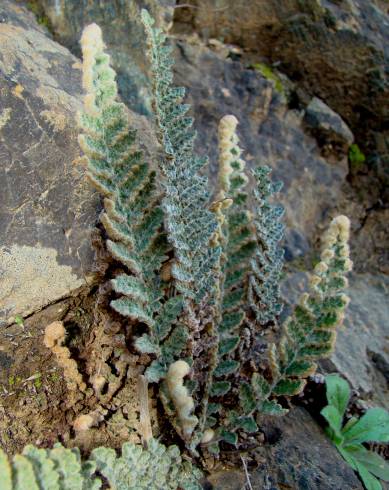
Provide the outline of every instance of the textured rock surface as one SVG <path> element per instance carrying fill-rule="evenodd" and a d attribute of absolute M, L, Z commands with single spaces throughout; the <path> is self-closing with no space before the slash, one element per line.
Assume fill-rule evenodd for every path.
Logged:
<path fill-rule="evenodd" d="M 263 456 L 264 460 L 257 471 L 253 471 L 251 479 L 253 488 L 258 489 L 276 490 L 285 488 L 304 490 L 362 490 L 362 485 L 353 471 L 339 456 L 337 451 L 328 440 L 318 425 L 303 408 L 294 408 L 287 416 L 277 419 L 266 421 L 265 438 L 273 440 L 273 444 L 267 443 L 258 450 L 258 455 Z"/>
<path fill-rule="evenodd" d="M 211 174 L 215 177 L 217 166 L 217 127 L 221 117 L 227 114 L 233 114 L 241 121 L 238 130 L 241 140 L 241 145 L 245 150 L 245 157 L 251 166 L 267 164 L 273 168 L 273 178 L 285 182 L 280 198 L 286 209 L 287 236 L 286 245 L 287 260 L 291 260 L 306 253 L 314 240 L 318 227 L 328 222 L 330 211 L 339 199 L 341 189 L 347 173 L 347 165 L 344 159 L 332 165 L 321 157 L 315 139 L 304 133 L 302 113 L 288 110 L 285 101 L 274 89 L 273 84 L 265 79 L 256 71 L 247 69 L 239 62 L 232 61 L 198 44 L 178 43 L 176 53 L 176 74 L 177 82 L 188 88 L 188 101 L 192 104 L 197 128 L 199 133 L 197 149 L 211 157 Z"/>
<path fill-rule="evenodd" d="M 264 433 L 265 441 L 261 446 L 247 454 L 240 454 L 246 461 L 248 476 L 253 490 L 279 490 L 283 489 L 304 490 L 363 490 L 362 485 L 355 474 L 339 456 L 337 451 L 328 440 L 324 433 L 304 408 L 293 408 L 286 417 L 277 418 L 270 418 L 262 421 L 260 425 Z M 208 479 L 213 485 L 213 490 L 241 490 L 248 487 L 243 466 L 241 472 L 231 471 L 218 471 L 212 474 Z M 242 467 L 242 459 L 236 463 Z"/>
<path fill-rule="evenodd" d="M 352 133 L 340 116 L 336 113 L 322 101 L 318 98 L 314 97 L 307 106 L 305 113 L 304 120 L 318 140 L 323 145 L 327 144 L 336 146 L 340 150 L 346 153 L 349 147 L 353 143 L 354 138 Z"/>
<path fill-rule="evenodd" d="M 90 227 L 96 219 L 98 206 L 87 187 L 79 170 L 72 165 L 72 161 L 79 153 L 76 137 L 75 118 L 81 102 L 81 87 L 80 64 L 66 49 L 48 39 L 31 14 L 24 9 L 6 1 L 0 5 L 0 76 L 2 80 L 2 88 L 0 92 L 0 111 L 2 118 L 0 133 L 0 179 L 2 186 L 0 197 L 0 220 L 1 238 L 0 261 L 0 298 L 1 320 L 10 321 L 15 314 L 25 315 L 69 293 L 85 283 L 85 277 L 90 269 L 93 255 L 89 239 Z"/>
<path fill-rule="evenodd" d="M 358 274 L 353 274 L 350 279 L 350 286 L 347 293 L 351 300 L 346 312 L 345 327 L 339 331 L 335 351 L 329 359 L 322 362 L 322 368 L 327 372 L 339 372 L 348 379 L 351 384 L 363 398 L 372 400 L 373 405 L 389 406 L 389 305 L 388 301 L 389 287 L 389 280 L 386 275 Z M 289 276 L 283 287 L 284 295 L 292 305 L 307 286 L 306 274 L 302 273 L 296 273 Z"/>
<path fill-rule="evenodd" d="M 90 239 L 99 211 L 99 199 L 83 178 L 83 170 L 71 163 L 80 153 L 77 141 L 76 115 L 82 104 L 80 62 L 65 48 L 48 38 L 31 13 L 17 4 L 6 1 L 0 4 L 0 77 L 2 81 L 0 93 L 0 181 L 2 186 L 0 201 L 0 321 L 8 323 L 12 322 L 16 314 L 24 316 L 74 291 L 88 281 L 93 263 L 93 252 Z M 132 118 L 134 126 L 143 128 L 143 142 L 150 145 L 150 134 L 144 119 L 138 116 Z"/>
<path fill-rule="evenodd" d="M 385 71 L 388 65 L 388 26 L 389 18 L 385 10 L 380 10 L 380 4 L 365 0 L 334 1 L 326 0 L 289 0 L 281 2 L 277 0 L 255 0 L 251 2 L 228 0 L 196 0 L 190 3 L 197 8 L 176 9 L 176 30 L 193 29 L 205 38 L 215 37 L 229 43 L 234 43 L 266 57 L 274 62 L 280 62 L 280 69 L 299 82 L 309 93 L 317 95 L 340 114 L 353 128 L 361 125 L 359 134 L 369 126 L 379 130 L 387 113 L 386 100 L 389 88 Z"/>
<path fill-rule="evenodd" d="M 146 47 L 143 32 L 143 28 L 139 20 L 140 8 L 147 8 L 156 19 L 161 27 L 167 28 L 172 18 L 174 1 L 164 0 L 159 1 L 151 0 L 135 0 L 103 2 L 96 0 L 89 1 L 69 0 L 64 1 L 50 0 L 39 0 L 54 29 L 56 39 L 67 47 L 75 54 L 80 55 L 79 40 L 83 28 L 90 23 L 95 22 L 102 28 L 104 39 L 107 45 L 107 51 L 111 54 L 118 77 L 119 88 L 123 97 L 131 108 L 141 113 L 146 113 L 150 110 L 147 94 L 149 83 L 144 53 Z"/>

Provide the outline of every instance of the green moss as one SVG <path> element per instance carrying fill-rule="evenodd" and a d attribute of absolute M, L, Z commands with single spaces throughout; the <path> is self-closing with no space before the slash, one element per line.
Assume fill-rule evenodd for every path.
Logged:
<path fill-rule="evenodd" d="M 285 95 L 285 90 L 282 84 L 282 82 L 278 75 L 273 71 L 271 67 L 263 63 L 255 63 L 252 65 L 252 69 L 253 68 L 261 73 L 263 77 L 274 82 L 276 91 L 282 95 Z"/>
<path fill-rule="evenodd" d="M 35 0 L 31 0 L 26 3 L 27 8 L 34 14 L 39 25 L 40 25 L 46 28 L 51 32 L 52 32 L 52 28 L 50 20 L 46 14 L 42 6 Z"/>
<path fill-rule="evenodd" d="M 15 324 L 16 324 L 23 327 L 24 326 L 23 319 L 20 315 L 16 315 L 15 318 Z"/>
<path fill-rule="evenodd" d="M 357 170 L 365 163 L 366 159 L 366 157 L 357 144 L 352 144 L 349 148 L 348 156 L 350 164 L 351 169 L 353 170 Z"/>

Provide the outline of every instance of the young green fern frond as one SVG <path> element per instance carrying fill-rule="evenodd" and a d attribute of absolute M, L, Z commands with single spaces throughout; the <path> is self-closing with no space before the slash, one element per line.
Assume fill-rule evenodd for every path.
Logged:
<path fill-rule="evenodd" d="M 284 227 L 280 220 L 285 212 L 282 206 L 270 204 L 269 199 L 283 187 L 280 182 L 272 183 L 269 177 L 271 170 L 268 166 L 256 168 L 252 173 L 256 181 L 257 187 L 254 191 L 254 196 L 256 203 L 254 219 L 257 241 L 257 247 L 254 256 L 251 260 L 251 271 L 249 283 L 248 302 L 256 317 L 257 322 L 261 325 L 265 325 L 270 322 L 274 322 L 275 318 L 281 313 L 282 305 L 280 298 L 280 281 L 283 264 L 283 249 L 278 245 L 283 236 Z"/>
<path fill-rule="evenodd" d="M 0 448 L 0 464 L 1 486 L 2 490 L 96 490 L 100 489 L 102 486 L 101 480 L 96 476 L 96 463 L 93 461 L 82 462 L 78 448 L 66 449 L 60 444 L 55 444 L 53 449 L 39 449 L 31 445 L 26 446 L 21 454 L 14 456 L 13 461 L 9 461 Z"/>
<path fill-rule="evenodd" d="M 169 249 L 163 227 L 163 211 L 161 205 L 161 193 L 156 186 L 156 174 L 144 160 L 142 153 L 133 149 L 137 132 L 130 130 L 125 106 L 117 100 L 117 86 L 115 80 L 115 73 L 109 65 L 109 56 L 105 53 L 100 29 L 95 23 L 85 28 L 81 41 L 83 56 L 83 84 L 86 92 L 84 112 L 80 116 L 80 125 L 85 133 L 78 138 L 87 160 L 87 177 L 104 196 L 104 211 L 101 220 L 108 236 L 107 247 L 115 259 L 127 267 L 130 274 L 123 274 L 112 280 L 113 288 L 121 297 L 110 302 L 114 310 L 134 321 L 146 324 L 150 333 L 138 339 L 136 345 L 141 352 L 153 353 L 159 356 L 158 371 L 154 366 L 146 373 L 150 381 L 157 381 L 185 345 L 186 335 L 181 326 L 177 332 L 171 328 L 181 312 L 183 304 L 180 298 L 173 298 L 163 301 L 164 282 L 161 278 L 160 272 Z M 170 334 L 185 339 L 179 345 L 175 342 L 168 342 Z M 168 338 L 165 347 L 160 346 Z"/>
<path fill-rule="evenodd" d="M 305 385 L 307 377 L 315 372 L 317 359 L 326 357 L 332 352 L 336 338 L 336 329 L 342 324 L 344 317 L 344 312 L 349 300 L 341 291 L 347 287 L 347 281 L 345 274 L 351 270 L 352 263 L 349 257 L 349 219 L 344 216 L 339 216 L 332 221 L 323 241 L 323 249 L 321 255 L 321 260 L 316 266 L 310 282 L 312 292 L 303 294 L 298 305 L 294 309 L 293 313 L 285 323 L 283 334 L 278 345 L 271 344 L 269 350 L 269 364 L 272 380 L 268 381 L 261 375 L 257 373 L 252 376 L 251 385 L 245 385 L 241 392 L 242 405 L 255 405 L 255 409 L 266 414 L 282 414 L 282 409 L 271 397 L 296 395 L 302 391 Z"/>
<path fill-rule="evenodd" d="M 209 246 L 217 227 L 217 223 L 214 213 L 209 211 L 210 199 L 207 178 L 200 175 L 200 170 L 207 162 L 206 158 L 199 157 L 194 154 L 194 141 L 196 133 L 192 130 L 193 118 L 185 116 L 190 106 L 182 104 L 185 88 L 173 86 L 171 47 L 166 45 L 166 35 L 159 29 L 153 27 L 154 21 L 146 10 L 142 10 L 142 19 L 147 35 L 149 48 L 148 55 L 152 66 L 154 107 L 156 115 L 159 138 L 165 153 L 159 164 L 164 192 L 163 207 L 165 214 L 165 223 L 169 240 L 174 249 L 175 259 L 172 270 L 176 288 L 189 302 L 193 300 L 199 304 L 207 292 L 213 291 L 215 282 L 214 268 L 217 263 L 220 252 L 220 248 Z"/>
<path fill-rule="evenodd" d="M 218 356 L 219 360 L 214 375 L 215 379 L 210 393 L 215 396 L 225 395 L 231 386 L 230 382 L 220 379 L 232 374 L 237 371 L 240 365 L 239 361 L 234 359 L 234 353 L 240 341 L 239 329 L 245 318 L 245 301 L 247 297 L 247 282 L 249 271 L 249 261 L 255 249 L 254 233 L 251 224 L 251 213 L 246 209 L 247 203 L 247 194 L 245 190 L 248 180 L 244 172 L 245 163 L 241 156 L 242 151 L 239 147 L 239 142 L 236 132 L 238 121 L 234 116 L 229 115 L 222 118 L 219 125 L 219 189 L 216 203 L 214 203 L 219 223 L 219 242 L 222 248 L 221 263 L 220 297 L 218 298 L 220 303 L 219 334 L 220 340 Z"/>
<path fill-rule="evenodd" d="M 0 464 L 1 490 L 98 490 L 102 487 L 102 483 L 96 472 L 105 477 L 111 489 L 124 490 L 175 490 L 179 488 L 185 490 L 198 490 L 202 488 L 200 484 L 201 472 L 188 461 L 183 462 L 178 447 L 174 446 L 166 447 L 155 440 L 151 438 L 146 449 L 141 446 L 130 443 L 123 444 L 120 457 L 113 449 L 102 447 L 93 450 L 89 459 L 81 462 L 80 452 L 78 448 L 67 449 L 60 444 L 55 444 L 53 449 L 39 449 L 31 445 L 25 447 L 21 455 L 14 456 L 13 461 L 9 461 L 4 452 L 0 448 Z"/>

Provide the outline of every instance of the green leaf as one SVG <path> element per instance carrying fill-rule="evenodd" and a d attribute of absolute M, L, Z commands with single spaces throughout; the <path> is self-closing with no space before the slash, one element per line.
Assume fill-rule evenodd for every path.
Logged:
<path fill-rule="evenodd" d="M 389 481 L 389 466 L 388 462 L 384 460 L 381 456 L 374 452 L 366 449 L 365 447 L 360 444 L 349 446 L 344 446 L 343 449 L 347 451 L 349 455 L 353 457 L 355 461 L 362 465 L 370 472 L 377 477 L 385 481 Z"/>
<path fill-rule="evenodd" d="M 150 383 L 156 383 L 160 381 L 160 379 L 164 378 L 167 372 L 167 366 L 159 361 L 160 360 L 154 360 L 148 368 L 146 369 L 145 374 L 146 377 Z"/>
<path fill-rule="evenodd" d="M 139 352 L 143 353 L 158 354 L 160 351 L 159 347 L 149 335 L 145 334 L 135 340 L 135 346 Z"/>
<path fill-rule="evenodd" d="M 343 437 L 341 431 L 342 422 L 343 418 L 335 406 L 331 405 L 328 405 L 322 409 L 320 413 L 326 419 L 330 426 L 333 431 L 332 437 L 331 438 L 335 444 L 341 444 L 343 441 Z"/>
<path fill-rule="evenodd" d="M 284 409 L 280 404 L 273 400 L 267 400 L 262 403 L 262 404 L 259 410 L 260 413 L 264 415 L 278 416 L 282 416 L 288 413 L 288 409 Z"/>
<path fill-rule="evenodd" d="M 220 342 L 219 347 L 219 355 L 222 356 L 232 351 L 236 348 L 239 343 L 240 339 L 239 337 L 229 337 L 224 339 L 223 338 Z"/>
<path fill-rule="evenodd" d="M 222 430 L 220 435 L 224 441 L 232 445 L 236 445 L 238 441 L 238 437 L 236 433 L 224 430 Z"/>
<path fill-rule="evenodd" d="M 356 468 L 361 478 L 366 489 L 367 490 L 382 490 L 382 487 L 380 483 L 375 476 L 374 476 L 367 470 L 363 464 L 356 462 Z"/>
<path fill-rule="evenodd" d="M 249 383 L 242 382 L 240 385 L 239 392 L 240 404 L 244 413 L 248 414 L 254 410 L 257 406 L 257 401 L 255 397 L 255 393 L 252 387 Z"/>
<path fill-rule="evenodd" d="M 254 373 L 252 376 L 251 381 L 251 385 L 255 393 L 256 397 L 259 402 L 263 401 L 269 394 L 270 392 L 270 386 L 263 376 L 258 373 Z"/>
<path fill-rule="evenodd" d="M 344 415 L 350 398 L 350 388 L 348 382 L 336 375 L 329 375 L 325 377 L 326 387 L 326 392 L 328 404 L 334 406 L 337 410 L 342 419 Z"/>
<path fill-rule="evenodd" d="M 343 432 L 346 442 L 352 444 L 372 441 L 379 442 L 389 442 L 389 413 L 382 408 L 370 408 L 353 426 Z"/>
<path fill-rule="evenodd" d="M 211 387 L 210 394 L 212 396 L 220 396 L 224 395 L 229 391 L 231 387 L 231 383 L 227 381 L 218 381 L 213 383 Z"/>
<path fill-rule="evenodd" d="M 180 296 L 176 296 L 171 298 L 163 305 L 155 323 L 154 330 L 155 334 L 159 341 L 164 340 L 169 333 L 171 329 L 172 325 L 177 319 L 181 312 L 183 307 L 183 298 Z"/>
<path fill-rule="evenodd" d="M 247 416 L 245 417 L 239 417 L 238 419 L 238 423 L 239 427 L 243 429 L 245 432 L 252 433 L 257 431 L 258 429 L 257 425 L 253 417 L 251 416 Z"/>
<path fill-rule="evenodd" d="M 279 396 L 283 395 L 286 396 L 291 396 L 295 395 L 299 393 L 304 389 L 306 382 L 305 380 L 298 380 L 284 379 L 279 381 L 273 390 L 274 394 Z"/>
<path fill-rule="evenodd" d="M 226 360 L 220 362 L 215 370 L 214 375 L 215 377 L 219 377 L 228 375 L 234 372 L 239 368 L 240 364 L 238 361 L 232 360 Z"/>
<path fill-rule="evenodd" d="M 317 367 L 315 363 L 307 361 L 296 361 L 292 363 L 291 363 L 285 371 L 285 375 L 292 377 L 292 376 L 301 377 L 306 377 L 315 372 Z"/>
<path fill-rule="evenodd" d="M 136 303 L 131 299 L 126 297 L 121 298 L 116 300 L 111 301 L 110 306 L 116 311 L 122 315 L 129 317 L 134 320 L 137 320 L 146 324 L 151 328 L 154 326 L 154 321 L 149 315 L 147 311 L 140 305 Z"/>

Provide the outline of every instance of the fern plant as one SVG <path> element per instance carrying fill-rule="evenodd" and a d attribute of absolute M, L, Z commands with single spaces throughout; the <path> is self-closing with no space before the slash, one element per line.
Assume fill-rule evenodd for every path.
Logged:
<path fill-rule="evenodd" d="M 80 119 L 84 133 L 79 140 L 86 156 L 89 179 L 104 196 L 104 211 L 101 218 L 107 235 L 107 248 L 126 270 L 112 279 L 113 290 L 120 296 L 110 303 L 116 311 L 148 331 L 133 341 L 136 349 L 151 356 L 152 360 L 145 373 L 149 382 L 159 383 L 159 394 L 171 422 L 193 454 L 201 441 L 216 450 L 218 438 L 236 444 L 240 431 L 255 432 L 259 413 L 280 415 L 286 412 L 277 398 L 298 394 L 304 387 L 306 377 L 317 369 L 315 360 L 330 353 L 348 301 L 341 291 L 348 285 L 344 276 L 351 267 L 347 242 L 349 224 L 346 217 L 338 217 L 332 222 L 325 238 L 322 256 L 311 281 L 311 291 L 303 296 L 284 326 L 280 341 L 268 347 L 268 368 L 264 371 L 244 363 L 255 350 L 258 336 L 266 326 L 277 324 L 282 305 L 279 286 L 283 259 L 281 244 L 284 227 L 282 223 L 283 207 L 270 202 L 281 189 L 281 184 L 271 182 L 269 167 L 259 167 L 250 172 L 256 183 L 252 194 L 236 130 L 238 122 L 234 116 L 223 117 L 219 130 L 220 144 L 219 190 L 213 203 L 204 171 L 208 159 L 195 155 L 193 121 L 188 115 L 189 106 L 183 103 L 184 89 L 173 86 L 171 47 L 166 44 L 166 35 L 154 25 L 154 21 L 146 11 L 141 12 L 147 36 L 153 83 L 153 102 L 157 132 L 162 151 L 154 167 L 144 161 L 142 154 L 134 148 L 135 133 L 129 129 L 125 107 L 118 101 L 114 72 L 109 66 L 109 57 L 104 52 L 100 29 L 95 25 L 89 26 L 83 34 L 85 110 Z"/>
<path fill-rule="evenodd" d="M 135 130 L 130 130 L 125 106 L 117 100 L 117 86 L 115 80 L 115 73 L 109 65 L 109 57 L 105 52 L 100 29 L 95 23 L 85 28 L 81 41 L 83 53 L 83 84 L 86 91 L 84 111 L 80 116 L 80 125 L 84 132 L 79 138 L 80 145 L 84 152 L 87 168 L 87 177 L 104 197 L 104 211 L 100 219 L 108 236 L 107 247 L 113 256 L 127 269 L 128 273 L 120 274 L 111 281 L 113 288 L 121 297 L 112 301 L 111 305 L 117 312 L 133 321 L 147 325 L 150 332 L 137 339 L 136 346 L 140 351 L 155 354 L 159 360 L 147 370 L 146 375 L 150 381 L 158 381 L 169 365 L 185 346 L 187 335 L 184 326 L 175 324 L 183 306 L 183 299 L 179 296 L 167 298 L 163 294 L 166 284 L 161 270 L 168 260 L 169 247 L 164 229 L 161 190 L 157 187 L 155 170 L 144 160 L 141 152 L 134 149 L 136 134 Z"/>
<path fill-rule="evenodd" d="M 353 469 L 358 472 L 367 490 L 383 490 L 378 478 L 389 482 L 389 464 L 376 453 L 367 449 L 363 444 L 370 442 L 389 443 L 389 413 L 381 408 L 371 408 L 359 419 L 352 417 L 343 425 L 343 421 L 350 398 L 350 387 L 345 380 L 336 375 L 327 375 L 326 380 L 326 392 L 328 405 L 322 409 L 321 414 L 329 424 L 326 432 L 342 456 Z"/>
<path fill-rule="evenodd" d="M 68 449 L 57 443 L 53 449 L 39 449 L 31 445 L 25 447 L 21 455 L 15 455 L 11 463 L 0 448 L 0 470 L 2 490 L 97 490 L 102 488 L 102 481 L 98 475 L 103 476 L 113 490 L 175 490 L 179 488 L 185 490 L 198 490 L 202 488 L 200 484 L 201 472 L 188 461 L 182 461 L 179 449 L 175 446 L 166 447 L 153 438 L 149 441 L 147 449 L 131 443 L 123 444 L 120 457 L 113 449 L 102 447 L 93 450 L 89 459 L 81 462 L 80 451 L 76 448 Z"/>

